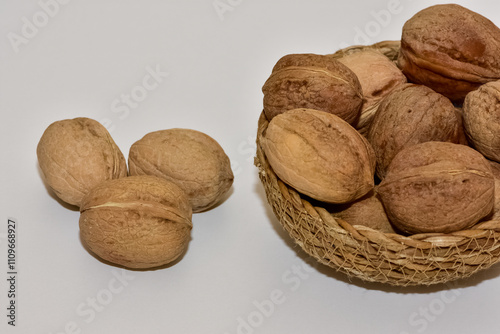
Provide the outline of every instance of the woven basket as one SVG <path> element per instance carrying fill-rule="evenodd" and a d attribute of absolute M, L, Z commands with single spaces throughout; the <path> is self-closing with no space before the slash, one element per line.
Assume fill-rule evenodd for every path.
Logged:
<path fill-rule="evenodd" d="M 467 277 L 498 262 L 500 258 L 500 221 L 487 221 L 479 223 L 470 229 L 446 234 L 440 233 L 429 233 L 407 236 L 391 233 L 383 233 L 361 225 L 351 225 L 342 219 L 336 218 L 324 207 L 319 206 L 280 180 L 269 165 L 261 146 L 261 139 L 268 125 L 267 117 L 262 113 L 259 120 L 257 138 L 257 152 L 255 163 L 259 170 L 259 177 L 265 189 L 267 199 L 280 223 L 298 245 L 308 254 L 320 262 L 352 277 L 356 277 L 369 282 L 379 282 L 397 286 L 430 285 Z M 353 52 L 367 48 L 378 48 L 391 59 L 396 59 L 399 46 L 398 42 L 382 42 L 371 46 L 357 46 L 342 50 L 340 52 Z"/>

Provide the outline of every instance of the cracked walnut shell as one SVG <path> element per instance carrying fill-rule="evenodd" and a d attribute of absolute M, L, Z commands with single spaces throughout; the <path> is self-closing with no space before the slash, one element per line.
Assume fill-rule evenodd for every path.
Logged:
<path fill-rule="evenodd" d="M 84 197 L 80 211 L 80 232 L 83 240 L 90 250 L 104 260 L 129 268 L 151 268 L 160 266 L 170 263 L 178 258 L 186 249 L 190 239 L 192 210 L 187 197 L 183 190 L 173 183 L 164 179 L 153 176 L 132 176 L 113 180 L 108 180 L 98 185 Z"/>
<path fill-rule="evenodd" d="M 51 124 L 44 132 L 37 146 L 37 156 L 41 172 L 47 186 L 63 201 L 73 205 L 79 206 L 83 197 L 94 187 L 103 181 L 123 177 L 127 175 L 126 161 L 122 153 L 111 137 L 105 127 L 95 120 L 87 118 L 76 118 L 58 121 Z"/>

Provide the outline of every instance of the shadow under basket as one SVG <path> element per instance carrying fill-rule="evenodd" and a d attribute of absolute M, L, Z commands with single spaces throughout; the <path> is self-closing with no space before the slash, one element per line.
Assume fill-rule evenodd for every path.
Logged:
<path fill-rule="evenodd" d="M 500 221 L 496 220 L 481 222 L 469 229 L 450 233 L 429 233 L 406 236 L 393 233 L 385 233 L 360 225 L 351 225 L 342 219 L 334 218 L 331 212 L 312 201 L 279 179 L 270 166 L 261 146 L 261 139 L 268 125 L 267 117 L 262 113 L 259 120 L 257 138 L 257 152 L 255 163 L 259 170 L 259 177 L 264 187 L 267 199 L 280 223 L 295 242 L 308 254 L 321 263 L 344 273 L 350 277 L 355 277 L 368 282 L 376 282 L 399 286 L 431 285 L 468 277 L 477 272 L 490 267 L 500 261 Z M 400 42 L 387 41 L 368 46 L 354 46 L 339 51 L 332 56 L 336 57 L 369 48 L 376 48 L 392 60 L 396 60 Z"/>

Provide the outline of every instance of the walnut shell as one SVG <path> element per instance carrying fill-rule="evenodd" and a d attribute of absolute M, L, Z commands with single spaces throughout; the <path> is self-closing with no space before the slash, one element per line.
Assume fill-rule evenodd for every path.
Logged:
<path fill-rule="evenodd" d="M 457 144 L 442 142 L 426 142 L 408 147 L 397 154 L 390 165 L 386 177 L 379 186 L 378 192 L 391 222 L 400 230 L 407 233 L 417 233 L 438 232 L 447 233 L 468 228 L 491 213 L 494 205 L 494 196 L 495 182 L 487 161 L 480 153 L 469 147 Z"/>
<path fill-rule="evenodd" d="M 268 120 L 288 110 L 299 108 L 307 108 L 319 110 L 334 114 L 351 124 L 358 119 L 363 102 L 362 90 L 358 78 L 349 68 L 333 58 L 324 55 L 308 54 L 291 54 L 283 57 L 277 62 L 262 89 L 264 94 L 264 111 Z"/>
<path fill-rule="evenodd" d="M 494 161 L 488 160 L 488 162 L 490 166 L 492 174 L 495 179 L 500 179 L 500 163 Z"/>
<path fill-rule="evenodd" d="M 463 117 L 465 129 L 467 135 L 474 148 L 490 159 L 500 162 L 500 81 L 495 81 L 483 85 L 478 89 L 469 93 L 465 99 L 463 107 Z"/>
<path fill-rule="evenodd" d="M 491 220 L 500 220 L 500 178 L 495 178 L 495 192 L 494 207 L 493 212 L 491 218 Z"/>
<path fill-rule="evenodd" d="M 491 168 L 492 174 L 495 180 L 495 197 L 493 213 L 491 219 L 494 220 L 499 220 L 500 218 L 500 163 L 493 161 L 488 160 L 489 163 Z"/>
<path fill-rule="evenodd" d="M 407 82 L 407 79 L 400 69 L 386 56 L 381 52 L 377 50 L 368 49 L 341 56 L 338 60 L 354 72 L 359 80 L 365 100 L 361 112 L 359 119 L 353 126 L 361 133 L 366 136 L 373 117 L 376 112 L 381 100 L 396 88 Z"/>
<path fill-rule="evenodd" d="M 191 219 L 192 215 L 191 207 L 187 197 L 183 190 L 173 183 L 164 179 L 152 176 L 132 176 L 113 180 L 105 181 L 94 188 L 85 196 L 82 202 L 79 225 L 82 239 L 94 253 L 103 259 L 115 264 L 130 268 L 152 268 L 170 263 L 179 257 L 185 250 L 188 244 L 192 227 Z"/>
<path fill-rule="evenodd" d="M 375 187 L 373 191 L 371 191 L 360 199 L 350 203 L 336 206 L 335 211 L 332 212 L 332 216 L 343 219 L 344 220 L 353 226 L 358 225 L 366 226 L 384 233 L 396 233 L 388 218 L 382 203 L 377 195 L 377 187 Z"/>
<path fill-rule="evenodd" d="M 361 197 L 370 191 L 374 186 L 374 176 L 375 160 L 372 149 L 366 139 L 347 123 L 335 115 L 311 109 L 293 109 L 275 117 L 270 121 L 262 140 L 262 148 L 272 168 L 280 179 L 300 192 L 317 200 L 332 203 L 346 203 Z"/>
<path fill-rule="evenodd" d="M 458 144 L 467 145 L 465 146 L 470 146 L 470 144 L 466 134 L 465 129 L 463 118 L 463 107 L 455 107 L 455 109 L 458 121 L 459 126 L 458 139 Z"/>
<path fill-rule="evenodd" d="M 87 118 L 76 118 L 53 122 L 44 132 L 37 146 L 37 156 L 41 172 L 47 186 L 62 200 L 70 204 L 79 206 L 84 195 L 102 181 L 123 177 L 127 175 L 126 161 L 122 153 L 111 137 L 105 127 L 95 120 Z"/>
<path fill-rule="evenodd" d="M 398 60 L 399 66 L 410 81 L 425 85 L 455 101 L 462 101 L 467 93 L 490 81 L 500 79 L 500 29 L 491 21 L 477 13 L 456 4 L 445 4 L 427 7 L 416 14 L 405 23 L 403 27 L 400 52 Z"/>
<path fill-rule="evenodd" d="M 403 84 L 382 100 L 377 112 L 372 121 L 367 137 L 373 148 L 377 159 L 377 174 L 382 180 L 385 176 L 387 168 L 396 154 L 403 149 L 409 146 L 428 141 L 444 141 L 458 143 L 461 137 L 460 122 L 459 115 L 450 100 L 425 86 L 412 84 Z"/>
<path fill-rule="evenodd" d="M 201 212 L 209 209 L 218 204 L 231 187 L 234 177 L 231 169 L 230 160 L 218 142 L 206 134 L 195 130 L 187 129 L 169 129 L 149 133 L 132 145 L 129 152 L 129 175 L 152 175 L 164 178 L 178 184 L 187 194 L 192 206 L 193 212 Z"/>

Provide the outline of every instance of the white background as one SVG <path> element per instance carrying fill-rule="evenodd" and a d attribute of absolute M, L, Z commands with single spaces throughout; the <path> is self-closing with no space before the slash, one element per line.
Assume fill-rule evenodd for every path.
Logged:
<path fill-rule="evenodd" d="M 500 309 L 500 269 L 498 265 L 467 280 L 447 285 L 419 288 L 398 288 L 352 280 L 311 260 L 289 239 L 268 207 L 253 163 L 256 123 L 263 104 L 261 88 L 275 62 L 287 53 L 332 53 L 342 46 L 400 38 L 402 24 L 419 10 L 437 1 L 310 1 L 218 0 L 164 1 L 73 0 L 48 9 L 52 16 L 44 15 L 41 3 L 54 3 L 48 0 L 0 0 L 0 107 L 1 117 L 0 260 L 0 333 L 228 333 L 498 333 L 498 313 Z M 194 215 L 192 237 L 187 254 L 174 266 L 152 271 L 126 271 L 101 262 L 87 252 L 80 241 L 78 227 L 79 212 L 58 202 L 45 188 L 37 168 L 36 145 L 45 128 L 54 121 L 82 116 L 106 122 L 112 135 L 126 157 L 131 144 L 150 131 L 178 127 L 197 129 L 217 139 L 232 160 L 235 180 L 231 194 L 223 204 L 208 212 Z M 8 216 L 18 221 L 18 316 L 15 328 L 7 325 L 6 225 Z M 158 85 L 132 107 L 124 107 L 123 96 L 140 92 L 143 80 L 152 69 L 162 72 Z M 500 26 L 500 3 L 496 1 L 457 1 L 482 14 Z M 36 32 L 25 26 L 37 22 Z"/>

